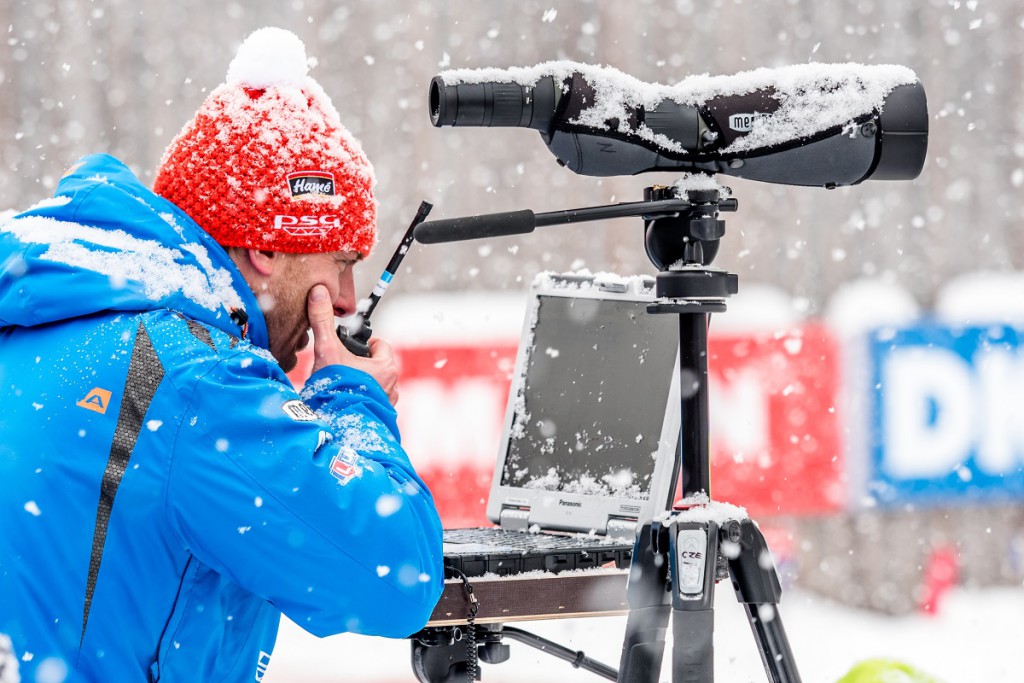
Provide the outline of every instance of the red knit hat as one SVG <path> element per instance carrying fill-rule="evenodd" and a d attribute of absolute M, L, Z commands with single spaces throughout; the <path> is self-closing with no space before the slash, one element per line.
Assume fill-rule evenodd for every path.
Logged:
<path fill-rule="evenodd" d="M 373 169 L 359 144 L 341 124 L 337 111 L 318 83 L 309 77 L 305 48 L 298 37 L 284 29 L 264 28 L 251 33 L 228 68 L 226 82 L 214 90 L 166 150 L 155 177 L 154 191 L 182 209 L 221 245 L 294 253 L 355 251 L 367 256 L 377 240 Z"/>

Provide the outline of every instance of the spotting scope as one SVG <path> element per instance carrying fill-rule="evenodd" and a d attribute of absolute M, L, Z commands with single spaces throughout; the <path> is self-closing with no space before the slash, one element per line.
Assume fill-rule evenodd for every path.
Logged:
<path fill-rule="evenodd" d="M 428 108 L 433 126 L 523 127 L 537 130 L 560 164 L 579 174 L 591 176 L 632 175 L 652 171 L 717 173 L 772 183 L 833 188 L 868 180 L 910 180 L 921 174 L 927 150 L 928 122 L 926 95 L 914 72 L 898 65 L 812 64 L 748 71 L 729 76 L 691 76 L 672 86 L 644 82 L 611 68 L 562 61 L 523 68 L 446 71 L 431 79 Z"/>

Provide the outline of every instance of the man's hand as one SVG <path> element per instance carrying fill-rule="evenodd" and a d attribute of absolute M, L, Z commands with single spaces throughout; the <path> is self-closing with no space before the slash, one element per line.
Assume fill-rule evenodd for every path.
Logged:
<path fill-rule="evenodd" d="M 374 377 L 387 394 L 391 403 L 396 405 L 398 398 L 398 373 L 391 347 L 385 342 L 376 338 L 369 339 L 370 357 L 357 356 L 348 351 L 339 339 L 335 330 L 334 311 L 327 288 L 322 285 L 316 285 L 310 291 L 307 304 L 307 311 L 313 335 L 313 345 L 314 361 L 312 369 L 314 373 L 320 369 L 329 365 L 344 365 L 364 371 Z"/>

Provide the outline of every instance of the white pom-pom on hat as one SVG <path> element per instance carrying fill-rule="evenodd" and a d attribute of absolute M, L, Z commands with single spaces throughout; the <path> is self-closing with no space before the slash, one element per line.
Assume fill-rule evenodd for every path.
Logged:
<path fill-rule="evenodd" d="M 309 64 L 304 45 L 300 38 L 289 30 L 273 27 L 266 27 L 257 30 L 250 34 L 241 45 L 227 72 L 226 83 L 230 85 L 240 85 L 251 88 L 263 89 L 273 86 L 289 86 L 304 87 L 307 82 Z"/>

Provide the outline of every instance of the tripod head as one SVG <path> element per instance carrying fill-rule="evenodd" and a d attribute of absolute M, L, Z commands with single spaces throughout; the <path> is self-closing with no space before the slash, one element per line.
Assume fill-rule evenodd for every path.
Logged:
<path fill-rule="evenodd" d="M 722 197 L 723 191 L 716 186 L 705 187 L 709 182 L 699 182 L 692 189 L 684 190 L 679 184 L 672 186 L 657 186 L 645 188 L 644 201 L 659 201 L 670 199 L 684 198 L 690 205 L 690 210 L 675 216 L 666 216 L 645 221 L 645 250 L 653 265 L 661 271 L 669 270 L 671 266 L 700 265 L 710 265 L 717 254 L 721 238 L 725 232 L 725 223 L 717 218 L 719 212 L 736 210 L 739 204 L 735 199 Z M 709 176 L 706 180 L 714 185 Z"/>

